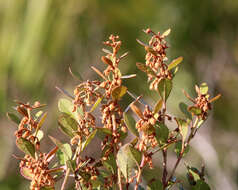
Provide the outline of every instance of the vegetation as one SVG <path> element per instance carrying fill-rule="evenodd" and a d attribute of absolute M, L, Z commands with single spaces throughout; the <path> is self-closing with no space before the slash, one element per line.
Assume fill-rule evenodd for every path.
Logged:
<path fill-rule="evenodd" d="M 237 97 L 238 71 L 237 67 L 238 59 L 237 53 L 238 47 L 238 1 L 229 0 L 225 1 L 208 1 L 204 0 L 194 1 L 189 0 L 177 1 L 150 0 L 144 1 L 132 0 L 128 1 L 84 0 L 73 1 L 49 0 L 34 1 L 24 0 L 9 0 L 0 2 L 0 80 L 0 155 L 0 189 L 9 190 L 27 190 L 29 181 L 18 174 L 18 163 L 12 154 L 23 156 L 16 146 L 14 133 L 16 129 L 6 116 L 6 112 L 12 112 L 12 107 L 16 105 L 12 100 L 16 99 L 32 103 L 38 100 L 42 103 L 47 103 L 47 107 L 42 110 L 48 112 L 43 129 L 45 137 L 41 144 L 41 152 L 49 152 L 53 145 L 48 135 L 56 137 L 62 141 L 66 142 L 63 134 L 58 131 L 57 119 L 58 115 L 57 106 L 60 95 L 54 86 L 61 86 L 73 95 L 73 87 L 79 83 L 67 73 L 69 66 L 73 72 L 80 72 L 85 79 L 98 79 L 90 69 L 90 65 L 103 70 L 103 64 L 98 63 L 103 53 L 99 50 L 102 48 L 101 42 L 106 39 L 112 33 L 118 35 L 124 43 L 121 47 L 121 52 L 129 52 L 129 56 L 120 61 L 120 69 L 123 74 L 137 73 L 137 77 L 122 81 L 124 85 L 137 96 L 143 94 L 143 100 L 150 105 L 155 105 L 158 100 L 158 92 L 149 90 L 146 82 L 147 78 L 145 74 L 139 71 L 135 65 L 136 62 L 144 63 L 144 49 L 134 40 L 137 38 L 144 42 L 148 41 L 149 36 L 140 31 L 148 26 L 157 31 L 164 31 L 170 27 L 173 32 L 166 38 L 168 42 L 167 57 L 172 60 L 180 55 L 184 57 L 183 63 L 173 80 L 176 81 L 166 103 L 168 113 L 183 119 L 183 113 L 179 110 L 178 102 L 191 103 L 183 94 L 181 89 L 185 90 L 192 97 L 196 97 L 195 84 L 200 84 L 205 81 L 209 87 L 209 93 L 213 98 L 217 93 L 222 93 L 222 98 L 216 102 L 207 120 L 191 142 L 189 152 L 183 159 L 176 170 L 176 177 L 186 182 L 186 176 L 183 161 L 198 168 L 205 163 L 206 169 L 206 179 L 211 189 L 222 190 L 229 190 L 238 189 L 238 150 L 237 152 L 238 142 L 234 140 L 238 138 L 237 127 L 238 119 L 237 115 L 238 101 Z M 92 143 L 84 150 L 84 154 L 91 156 L 96 154 L 97 159 L 100 153 L 97 141 Z M 162 156 L 160 152 L 153 156 L 154 172 L 159 175 Z M 120 104 L 123 111 L 134 100 L 126 94 Z M 168 163 L 176 162 L 174 157 L 168 156 Z M 184 182 L 184 189 L 190 189 L 189 185 Z M 60 189 L 61 182 L 56 183 L 56 189 Z M 173 154 L 172 148 L 168 150 L 168 154 Z M 173 123 L 167 127 L 176 127 Z M 69 178 L 68 186 L 73 178 Z M 167 168 L 171 171 L 172 164 Z"/>
<path fill-rule="evenodd" d="M 102 49 L 106 53 L 100 58 L 106 67 L 103 72 L 92 66 L 92 70 L 97 73 L 101 79 L 89 80 L 83 80 L 80 74 L 70 68 L 70 73 L 81 82 L 74 89 L 73 95 L 57 86 L 58 90 L 68 97 L 68 99 L 63 98 L 58 101 L 58 108 L 60 112 L 58 119 L 59 129 L 69 138 L 67 143 L 63 142 L 54 136 L 49 136 L 55 146 L 47 153 L 42 152 L 41 142 L 44 138 L 43 126 L 47 113 L 40 110 L 44 105 L 36 101 L 33 105 L 16 101 L 18 105 L 16 109 L 19 115 L 8 113 L 8 117 L 18 125 L 17 131 L 15 133 L 17 146 L 26 155 L 23 157 L 15 156 L 20 162 L 19 166 L 21 175 L 31 181 L 30 190 L 55 189 L 56 182 L 61 181 L 61 190 L 65 189 L 69 178 L 74 178 L 74 189 L 129 189 L 166 190 L 175 188 L 184 189 L 182 179 L 176 175 L 176 170 L 183 158 L 189 151 L 190 143 L 202 125 L 208 117 L 208 113 L 212 108 L 211 103 L 218 99 L 220 95 L 210 98 L 207 84 L 203 83 L 199 86 L 195 85 L 196 97 L 192 98 L 187 92 L 183 91 L 185 95 L 191 103 L 188 105 L 182 102 L 177 102 L 183 116 L 179 117 L 169 113 L 167 102 L 171 92 L 176 83 L 175 76 L 183 59 L 181 56 L 169 62 L 166 53 L 167 46 L 166 38 L 170 33 L 170 29 L 161 34 L 160 32 L 156 33 L 149 28 L 143 31 L 151 37 L 148 43 L 137 40 L 139 44 L 143 46 L 146 52 L 145 63 L 136 63 L 137 68 L 147 75 L 150 91 L 154 91 L 157 95 L 157 102 L 153 105 L 146 104 L 142 95 L 137 97 L 131 88 L 125 86 L 125 81 L 136 77 L 136 74 L 123 75 L 119 68 L 119 64 L 129 53 L 119 55 L 119 51 L 122 44 L 118 36 L 110 35 L 109 40 L 103 43 L 112 50 Z M 188 181 L 193 190 L 210 189 L 205 179 L 205 166 L 198 169 L 184 162 Z M 85 156 L 85 151 L 93 142 L 96 138 L 100 139 L 100 157 Z M 121 103 L 126 96 L 130 96 L 133 100 L 123 109 Z M 154 165 L 153 158 L 156 154 L 160 154 L 161 165 Z M 169 161 L 168 157 L 176 157 L 174 163 Z M 159 168 L 159 174 L 154 174 L 154 167 Z M 174 153 L 168 152 L 172 149 Z M 55 154 L 57 159 L 53 160 Z"/>

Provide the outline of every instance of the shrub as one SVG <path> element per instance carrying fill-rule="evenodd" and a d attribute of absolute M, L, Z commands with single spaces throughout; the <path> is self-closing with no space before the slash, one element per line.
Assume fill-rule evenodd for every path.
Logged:
<path fill-rule="evenodd" d="M 25 154 L 24 158 L 15 156 L 20 162 L 19 166 L 21 175 L 31 181 L 30 190 L 54 189 L 57 181 L 62 181 L 61 190 L 65 189 L 69 177 L 74 178 L 75 189 L 127 189 L 131 188 L 157 190 L 171 189 L 177 186 L 183 190 L 182 181 L 175 176 L 175 172 L 182 159 L 189 151 L 189 144 L 207 118 L 211 108 L 211 103 L 220 97 L 220 94 L 211 99 L 208 93 L 208 87 L 205 82 L 195 88 L 198 97 L 192 98 L 184 91 L 185 96 L 191 101 L 191 106 L 181 102 L 179 106 L 184 115 L 183 119 L 169 114 L 167 110 L 167 101 L 174 84 L 174 77 L 183 58 L 179 57 L 168 63 L 166 55 L 167 43 L 164 39 L 169 35 L 170 29 L 161 34 L 155 33 L 150 29 L 146 29 L 145 33 L 152 37 L 147 45 L 139 40 L 137 40 L 146 50 L 145 63 L 136 63 L 137 68 L 147 74 L 149 85 L 149 90 L 157 92 L 159 99 L 154 107 L 144 103 L 142 96 L 137 97 L 133 95 L 123 83 L 123 80 L 135 77 L 137 75 L 122 75 L 118 66 L 120 62 L 128 53 L 118 56 L 121 43 L 118 36 L 111 35 L 108 41 L 103 43 L 112 50 L 102 49 L 107 54 L 101 57 L 101 61 L 107 66 L 103 72 L 94 67 L 90 67 L 101 77 L 101 80 L 89 80 L 83 81 L 81 76 L 72 70 L 69 71 L 74 77 L 78 77 L 81 83 L 75 87 L 73 96 L 63 89 L 57 88 L 69 99 L 60 99 L 58 103 L 60 114 L 58 118 L 58 124 L 61 131 L 70 138 L 69 143 L 62 143 L 55 137 L 49 137 L 56 146 L 48 153 L 41 152 L 40 143 L 43 137 L 42 127 L 47 114 L 40 110 L 44 106 L 36 101 L 33 105 L 16 101 L 17 105 L 16 109 L 22 119 L 12 113 L 8 113 L 9 118 L 19 125 L 15 134 L 17 147 Z M 186 164 L 188 182 L 194 190 L 203 189 L 210 189 L 205 180 L 204 167 L 200 170 Z M 81 155 L 96 136 L 101 142 L 101 158 L 96 158 Z M 153 175 L 153 157 L 157 152 L 161 152 L 162 166 L 157 166 L 161 172 L 157 175 Z M 168 149 L 174 149 L 176 161 L 169 171 L 167 161 Z M 125 110 L 119 105 L 126 93 L 134 99 Z M 133 138 L 126 138 L 129 132 Z M 95 112 L 99 112 L 100 116 L 95 117 Z M 171 126 L 172 122 L 176 122 L 176 127 Z M 57 160 L 51 163 L 56 154 Z"/>

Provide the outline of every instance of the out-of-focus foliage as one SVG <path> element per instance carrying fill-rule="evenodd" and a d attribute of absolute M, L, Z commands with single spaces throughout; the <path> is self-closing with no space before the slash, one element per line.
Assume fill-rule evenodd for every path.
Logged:
<path fill-rule="evenodd" d="M 169 104 L 169 110 L 180 110 L 174 104 L 175 100 L 185 101 L 180 90 L 182 86 L 189 86 L 185 90 L 192 93 L 192 82 L 199 83 L 206 81 L 215 95 L 218 90 L 222 95 L 221 101 L 217 101 L 213 119 L 207 122 L 211 129 L 205 129 L 206 138 L 193 142 L 198 143 L 204 148 L 195 150 L 199 156 L 200 151 L 207 151 L 207 157 L 201 157 L 207 160 L 208 173 L 215 189 L 236 189 L 238 174 L 237 150 L 238 144 L 233 139 L 237 138 L 237 127 L 238 120 L 237 114 L 238 101 L 237 97 L 238 71 L 237 65 L 238 61 L 238 1 L 232 0 L 223 1 L 189 0 L 180 1 L 146 0 L 113 1 L 105 0 L 42 0 L 38 1 L 32 0 L 1 0 L 0 5 L 0 109 L 1 115 L 0 126 L 1 144 L 0 151 L 1 155 L 0 162 L 0 189 L 23 189 L 24 185 L 16 185 L 19 180 L 10 180 L 16 176 L 11 176 L 16 167 L 11 163 L 15 163 L 11 155 L 14 149 L 13 130 L 6 122 L 5 113 L 12 105 L 12 99 L 39 100 L 49 104 L 48 110 L 56 101 L 56 85 L 67 87 L 76 84 L 68 73 L 69 64 L 86 79 L 91 72 L 87 71 L 88 65 L 98 65 L 102 43 L 110 33 L 119 34 L 124 43 L 122 47 L 123 52 L 129 50 L 130 54 L 126 60 L 127 64 L 123 65 L 122 70 L 132 73 L 136 70 L 135 61 L 143 61 L 144 57 L 143 51 L 134 39 L 138 38 L 143 39 L 142 29 L 148 26 L 157 31 L 163 31 L 168 28 L 173 28 L 170 36 L 171 46 L 169 54 L 172 58 L 182 55 L 184 59 L 183 67 L 176 77 L 178 82 L 171 93 L 171 98 Z M 140 84 L 132 87 L 137 94 L 147 93 Z M 139 73 L 136 82 L 139 84 L 146 79 L 143 74 Z M 136 81 L 132 79 L 126 83 L 128 87 Z M 47 121 L 53 128 L 57 125 L 53 121 Z"/>

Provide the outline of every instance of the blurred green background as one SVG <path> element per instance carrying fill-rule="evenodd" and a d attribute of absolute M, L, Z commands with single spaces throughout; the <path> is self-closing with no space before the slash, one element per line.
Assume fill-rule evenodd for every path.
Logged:
<path fill-rule="evenodd" d="M 176 78 L 172 96 L 169 102 L 169 109 L 172 114 L 179 115 L 178 102 L 185 101 L 181 90 L 182 88 L 193 94 L 194 85 L 206 81 L 210 87 L 210 92 L 213 96 L 221 92 L 222 98 L 214 104 L 215 110 L 211 113 L 211 117 L 202 129 L 199 136 L 192 142 L 193 151 L 187 159 L 188 163 L 198 167 L 204 162 L 207 168 L 208 182 L 215 190 L 230 190 L 238 188 L 238 119 L 237 115 L 238 107 L 238 0 L 219 1 L 213 0 L 120 0 L 27 0 L 0 0 L 0 127 L 0 190 L 28 189 L 28 182 L 21 177 L 18 171 L 18 162 L 10 155 L 14 154 L 21 155 L 16 149 L 14 135 L 15 128 L 14 124 L 7 120 L 5 112 L 12 111 L 13 99 L 32 102 L 38 100 L 49 105 L 46 109 L 49 113 L 47 121 L 48 126 L 44 128 L 45 132 L 55 136 L 57 101 L 61 95 L 55 90 L 56 85 L 71 91 L 78 81 L 73 80 L 68 71 L 69 66 L 81 73 L 84 78 L 94 78 L 93 72 L 89 69 L 91 65 L 102 68 L 100 61 L 102 43 L 111 33 L 120 35 L 122 42 L 121 52 L 130 51 L 129 55 L 120 65 L 123 73 L 137 73 L 137 79 L 130 79 L 127 83 L 129 89 L 138 95 L 143 93 L 146 97 L 150 95 L 153 97 L 147 101 L 153 105 L 158 98 L 148 92 L 145 75 L 136 69 L 136 61 L 143 62 L 145 53 L 142 47 L 136 43 L 136 37 L 144 41 L 149 39 L 141 30 L 150 27 L 155 31 L 164 31 L 171 27 L 172 32 L 168 39 L 169 46 L 168 55 L 170 60 L 179 56 L 184 56 L 184 62 Z M 183 165 L 177 171 L 181 173 L 186 170 Z"/>

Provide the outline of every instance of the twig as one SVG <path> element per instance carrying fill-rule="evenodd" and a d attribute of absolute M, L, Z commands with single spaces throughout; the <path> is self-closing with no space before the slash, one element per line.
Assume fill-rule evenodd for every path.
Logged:
<path fill-rule="evenodd" d="M 123 190 L 121 178 L 121 172 L 118 166 L 118 180 L 119 190 Z"/>
<path fill-rule="evenodd" d="M 181 151 L 177 160 L 171 173 L 169 178 L 168 179 L 167 183 L 171 180 L 181 160 L 184 153 L 184 151 L 189 144 L 191 140 L 195 135 L 197 131 L 197 130 L 196 126 L 198 122 L 198 118 L 197 116 L 194 123 L 192 123 L 191 129 L 192 129 L 187 141 L 184 145 L 184 149 L 182 150 Z"/>
<path fill-rule="evenodd" d="M 167 150 L 165 147 L 162 152 L 163 152 L 163 174 L 162 181 L 164 189 L 166 188 L 167 182 L 167 173 L 168 175 L 167 168 Z"/>
<path fill-rule="evenodd" d="M 141 180 L 142 170 L 145 164 L 145 158 L 144 154 L 143 154 L 140 166 L 139 165 L 139 170 L 136 180 L 136 184 L 134 190 L 138 190 L 139 186 Z"/>
<path fill-rule="evenodd" d="M 70 172 L 70 168 L 67 168 L 64 180 L 61 187 L 61 190 L 64 190 L 65 188 L 65 186 L 67 182 L 68 177 Z"/>
<path fill-rule="evenodd" d="M 163 156 L 163 175 L 162 177 L 163 189 L 165 189 L 167 185 L 167 173 L 168 175 L 167 168 L 167 148 L 165 148 L 162 150 Z M 166 107 L 166 103 L 164 99 L 163 102 L 163 121 L 161 121 L 165 124 Z M 165 90 L 164 92 L 164 98 L 165 96 Z"/>

